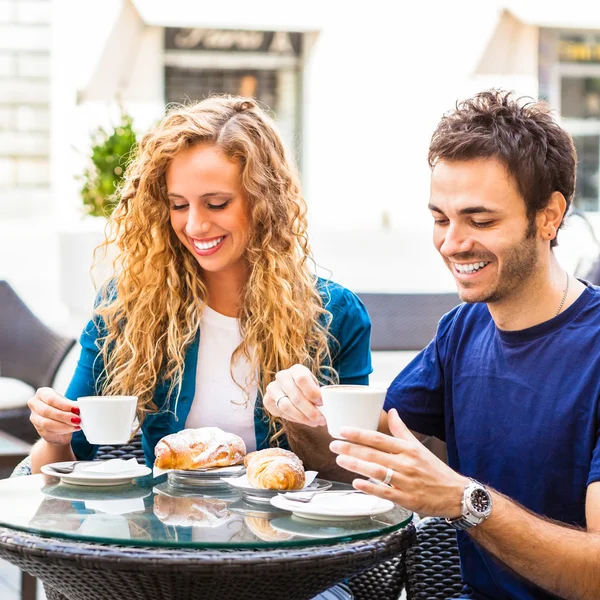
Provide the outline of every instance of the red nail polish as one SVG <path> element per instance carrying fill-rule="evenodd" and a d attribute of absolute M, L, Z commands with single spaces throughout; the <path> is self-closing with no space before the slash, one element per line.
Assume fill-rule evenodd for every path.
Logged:
<path fill-rule="evenodd" d="M 72 407 L 71 412 L 76 415 L 80 415 L 80 409 L 77 407 Z"/>
<path fill-rule="evenodd" d="M 71 420 L 72 423 L 77 425 L 82 422 L 80 417 L 72 417 Z"/>
<path fill-rule="evenodd" d="M 80 426 L 76 426 L 75 429 L 77 430 L 81 430 L 81 427 Z"/>

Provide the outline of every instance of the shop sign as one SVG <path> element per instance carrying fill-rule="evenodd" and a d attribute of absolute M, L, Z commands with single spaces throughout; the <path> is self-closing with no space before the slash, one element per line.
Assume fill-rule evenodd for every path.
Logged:
<path fill-rule="evenodd" d="M 165 28 L 165 50 L 207 51 L 214 52 L 247 52 L 299 56 L 301 49 L 302 34 L 295 32 L 212 29 L 186 28 Z"/>
<path fill-rule="evenodd" d="M 576 62 L 581 63 L 600 62 L 600 40 L 596 39 L 591 40 L 587 39 L 561 39 L 559 42 L 559 60 L 562 62 Z"/>

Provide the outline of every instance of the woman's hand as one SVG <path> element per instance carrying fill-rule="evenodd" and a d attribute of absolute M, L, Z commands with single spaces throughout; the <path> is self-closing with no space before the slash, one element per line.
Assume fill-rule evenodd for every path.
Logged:
<path fill-rule="evenodd" d="M 40 388 L 32 398 L 27 402 L 31 411 L 30 420 L 41 437 L 50 444 L 61 445 L 68 445 L 74 432 L 80 429 L 81 418 L 79 416 L 79 409 L 76 402 L 71 401 L 63 397 L 50 388 Z"/>
<path fill-rule="evenodd" d="M 326 425 L 325 419 L 318 408 L 322 403 L 318 382 L 308 368 L 300 364 L 296 364 L 290 368 L 277 373 L 274 381 L 267 386 L 263 401 L 264 407 L 272 416 L 313 427 Z"/>
<path fill-rule="evenodd" d="M 388 424 L 393 437 L 377 432 L 351 428 L 343 428 L 342 433 L 346 441 L 332 441 L 329 448 L 338 455 L 336 464 L 348 470 L 390 485 L 383 485 L 367 480 L 359 479 L 353 480 L 353 486 L 357 489 L 392 501 L 423 516 L 435 516 L 453 518 L 461 515 L 461 502 L 464 488 L 468 482 L 467 478 L 454 471 L 425 447 L 409 430 L 393 408 L 388 414 Z"/>

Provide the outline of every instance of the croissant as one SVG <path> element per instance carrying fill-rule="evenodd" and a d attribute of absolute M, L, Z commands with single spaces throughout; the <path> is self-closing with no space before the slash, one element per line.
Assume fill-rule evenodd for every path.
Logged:
<path fill-rule="evenodd" d="M 174 497 L 162 495 L 155 495 L 153 513 L 164 524 L 176 526 L 214 527 L 223 523 L 231 514 L 227 507 L 227 503 L 221 500 L 193 497 Z"/>
<path fill-rule="evenodd" d="M 204 427 L 195 429 L 185 429 L 179 432 L 165 436 L 157 444 L 155 448 L 155 466 L 162 469 L 192 470 L 201 468 L 222 467 L 240 463 L 246 454 L 245 442 L 237 435 L 225 432 L 219 428 L 213 427 Z"/>
<path fill-rule="evenodd" d="M 244 518 L 245 524 L 252 533 L 259 538 L 265 541 L 284 541 L 294 537 L 294 534 L 287 533 L 276 530 L 270 523 L 269 518 L 254 517 L 246 515 Z"/>
<path fill-rule="evenodd" d="M 305 473 L 302 461 L 292 452 L 279 448 L 270 448 L 250 453 L 244 461 L 247 471 L 247 478 L 250 485 L 257 488 L 283 490 L 295 490 L 303 488 L 305 484 Z"/>

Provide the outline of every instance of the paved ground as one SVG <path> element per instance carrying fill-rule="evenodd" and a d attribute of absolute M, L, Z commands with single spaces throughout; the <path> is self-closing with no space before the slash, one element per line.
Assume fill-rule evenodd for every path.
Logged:
<path fill-rule="evenodd" d="M 21 587 L 20 578 L 20 570 L 15 566 L 3 560 L 0 560 L 0 598 L 3 600 L 20 600 L 20 591 Z M 38 582 L 37 600 L 45 600 L 46 597 L 43 590 L 43 586 Z"/>

